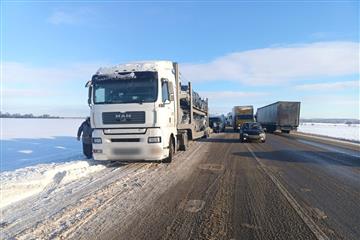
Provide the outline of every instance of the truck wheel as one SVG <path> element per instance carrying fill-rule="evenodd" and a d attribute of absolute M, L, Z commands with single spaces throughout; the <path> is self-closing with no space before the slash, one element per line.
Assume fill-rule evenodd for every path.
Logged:
<path fill-rule="evenodd" d="M 175 151 L 174 150 L 174 145 L 173 140 L 174 139 L 170 138 L 169 145 L 169 156 L 162 161 L 165 163 L 170 163 L 173 159 Z"/>

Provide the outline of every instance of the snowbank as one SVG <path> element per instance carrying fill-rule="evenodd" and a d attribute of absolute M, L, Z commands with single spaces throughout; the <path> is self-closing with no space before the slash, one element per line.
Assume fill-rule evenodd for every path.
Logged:
<path fill-rule="evenodd" d="M 42 192 L 49 193 L 66 184 L 77 179 L 84 177 L 90 174 L 104 169 L 106 167 L 102 165 L 91 165 L 91 162 L 85 161 L 71 161 L 73 162 L 64 163 L 42 164 L 38 165 L 15 170 L 15 171 L 4 172 L 0 173 L 1 187 L 0 185 L 1 197 L 0 208 L 2 208 L 13 203 Z"/>
<path fill-rule="evenodd" d="M 106 167 L 102 165 L 96 165 L 89 161 L 83 160 L 81 142 L 76 140 L 77 130 L 83 119 L 8 119 L 1 119 L 2 125 L 0 142 L 1 144 L 1 169 L 0 178 L 1 184 L 0 189 L 1 195 L 0 208 L 4 207 L 31 196 L 41 193 L 49 193 L 56 190 L 63 185 L 101 170 Z"/>
<path fill-rule="evenodd" d="M 336 138 L 350 140 L 355 141 L 359 141 L 360 143 L 360 125 L 358 124 L 353 124 L 349 125 L 345 124 L 341 124 L 319 123 L 301 123 L 298 128 L 298 132 L 308 133 L 313 134 L 326 136 Z"/>

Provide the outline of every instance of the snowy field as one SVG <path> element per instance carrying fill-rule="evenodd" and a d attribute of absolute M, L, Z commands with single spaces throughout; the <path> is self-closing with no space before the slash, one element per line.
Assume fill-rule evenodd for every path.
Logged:
<path fill-rule="evenodd" d="M 340 124 L 320 123 L 301 123 L 299 127 L 298 128 L 298 132 L 308 133 L 313 134 L 325 136 L 342 139 L 360 142 L 360 125 L 358 124 L 346 125 L 348 124 Z"/>
<path fill-rule="evenodd" d="M 7 118 L 1 119 L 2 123 L 2 131 L 0 140 L 2 148 L 1 158 L 1 171 L 6 171 L 13 170 L 42 163 L 48 163 L 69 161 L 83 158 L 82 153 L 81 142 L 77 141 L 76 138 L 77 130 L 83 120 L 81 119 L 16 119 Z"/>
<path fill-rule="evenodd" d="M 82 143 L 76 140 L 77 130 L 83 119 L 1 119 L 2 123 L 1 142 L 1 170 L 0 174 L 1 188 L 1 199 L 0 208 L 41 192 L 50 185 L 61 180 L 62 184 L 65 184 L 94 172 L 101 170 L 105 167 L 101 165 L 95 165 L 90 161 L 86 160 L 82 154 Z"/>

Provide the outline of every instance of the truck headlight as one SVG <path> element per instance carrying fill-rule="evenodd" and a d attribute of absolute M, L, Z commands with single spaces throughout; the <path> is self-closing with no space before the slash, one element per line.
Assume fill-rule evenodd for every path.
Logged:
<path fill-rule="evenodd" d="M 148 137 L 148 143 L 161 143 L 161 137 L 157 136 L 158 137 Z"/>
<path fill-rule="evenodd" d="M 100 138 L 92 138 L 92 142 L 95 144 L 102 144 L 102 139 Z"/>
<path fill-rule="evenodd" d="M 260 135 L 259 136 L 264 138 L 265 136 L 265 134 L 264 133 L 260 133 Z"/>
<path fill-rule="evenodd" d="M 246 133 L 243 134 L 244 136 L 248 136 L 248 134 Z"/>

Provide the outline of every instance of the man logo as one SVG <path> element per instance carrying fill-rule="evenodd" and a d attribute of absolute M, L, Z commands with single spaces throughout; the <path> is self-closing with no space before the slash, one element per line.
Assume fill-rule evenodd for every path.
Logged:
<path fill-rule="evenodd" d="M 116 114 L 115 117 L 117 121 L 124 122 L 128 120 L 130 120 L 131 116 L 130 114 L 124 113 L 118 113 L 120 114 Z"/>

